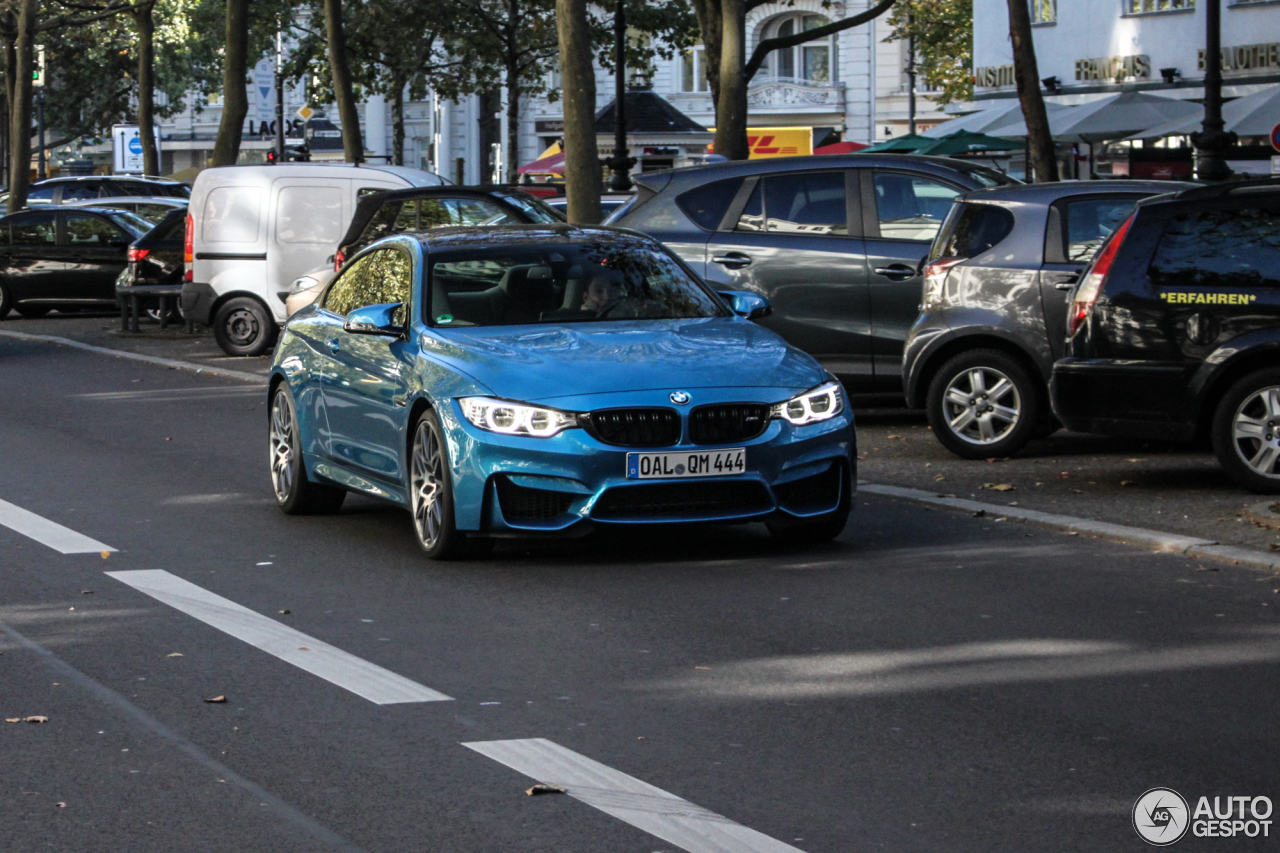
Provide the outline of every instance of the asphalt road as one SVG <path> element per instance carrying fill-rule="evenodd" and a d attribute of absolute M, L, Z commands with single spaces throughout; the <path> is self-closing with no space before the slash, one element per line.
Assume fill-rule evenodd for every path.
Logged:
<path fill-rule="evenodd" d="M 486 562 L 433 564 L 417 553 L 404 512 L 356 497 L 334 518 L 288 518 L 273 508 L 266 471 L 264 394 L 260 386 L 0 337 L 0 499 L 117 550 L 66 554 L 0 525 L 0 719 L 46 716 L 48 723 L 0 723 L 0 851 L 581 851 L 944 851 L 1142 850 L 1129 811 L 1141 792 L 1165 785 L 1188 797 L 1267 796 L 1280 801 L 1276 778 L 1280 579 L 1250 571 L 866 497 L 837 543 L 800 550 L 776 547 L 760 526 L 620 533 L 567 542 L 503 543 Z M 1270 849 L 1268 840 L 1187 838 L 1178 850 Z M 379 704 L 367 697 L 391 686 L 450 699 Z M 529 785 L 583 776 L 566 795 L 525 796 Z M 687 841 L 690 824 L 737 839 L 716 849 Z M 237 638 L 267 629 L 270 652 Z M 150 583 L 179 590 L 166 600 L 138 589 Z"/>

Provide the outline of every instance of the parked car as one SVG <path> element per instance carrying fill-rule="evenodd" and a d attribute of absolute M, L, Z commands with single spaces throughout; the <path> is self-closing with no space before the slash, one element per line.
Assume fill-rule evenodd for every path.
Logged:
<path fill-rule="evenodd" d="M 171 210 L 169 214 L 150 230 L 131 244 L 127 252 L 127 265 L 118 282 L 117 287 L 165 285 L 181 285 L 184 269 L 183 256 L 186 213 L 184 208 Z M 148 316 L 155 320 L 160 320 L 158 300 L 150 300 L 145 309 Z M 183 314 L 176 300 L 172 303 L 170 320 L 180 320 Z"/>
<path fill-rule="evenodd" d="M 345 258 L 352 257 L 370 243 L 392 234 L 428 230 L 438 227 L 552 223 L 564 221 L 563 216 L 529 194 L 506 186 L 440 186 L 397 190 L 368 194 L 359 200 L 355 213 L 329 264 L 304 274 L 294 281 L 286 301 L 286 314 L 291 315 L 314 300 L 342 266 Z"/>
<path fill-rule="evenodd" d="M 740 161 L 637 175 L 638 198 L 613 224 L 642 231 L 661 240 L 715 286 L 754 292 L 769 298 L 774 313 L 761 323 L 812 355 L 847 384 L 869 390 L 901 388 L 902 345 L 919 307 L 921 284 L 918 268 L 957 194 L 977 189 L 1018 183 L 994 169 L 954 159 L 900 155 L 853 154 Z"/>
<path fill-rule="evenodd" d="M 1075 290 L 1068 314 L 1069 342 L 1066 355 L 1053 367 L 1051 393 L 1054 412 L 1065 425 L 1075 431 L 1174 440 L 1208 437 L 1225 472 L 1238 483 L 1259 493 L 1280 494 L 1280 183 L 1274 179 L 1207 186 L 1144 200 L 1102 247 Z"/>
<path fill-rule="evenodd" d="M 967 459 L 1004 457 L 1014 453 L 1036 434 L 1047 434 L 1055 428 L 1048 401 L 1048 383 L 1054 360 L 1064 355 L 1068 294 L 1103 240 L 1128 217 L 1139 199 L 1195 185 L 1155 181 L 1073 181 L 982 190 L 958 196 L 929 253 L 919 316 L 909 332 L 903 355 L 904 389 L 909 406 L 926 408 L 932 433 L 947 449 Z"/>
<path fill-rule="evenodd" d="M 106 197 L 93 201 L 81 201 L 64 203 L 69 207 L 93 207 L 126 210 L 136 214 L 154 224 L 158 223 L 175 210 L 185 213 L 188 206 L 188 200 L 184 198 L 160 197 L 141 197 L 126 196 L 122 197 Z"/>
<path fill-rule="evenodd" d="M 122 175 L 73 176 L 52 178 L 34 183 L 28 191 L 28 206 L 55 205 L 78 201 L 92 201 L 103 198 L 114 197 L 148 198 L 153 197 L 186 198 L 190 196 L 191 188 L 185 183 L 157 177 Z M 8 192 L 0 194 L 0 205 L 7 204 Z"/>
<path fill-rule="evenodd" d="M 602 214 L 606 223 L 613 214 L 636 198 L 635 193 L 603 193 L 600 201 Z M 567 197 L 562 194 L 544 199 L 545 203 L 563 216 L 567 216 Z"/>
<path fill-rule="evenodd" d="M 318 302 L 289 319 L 275 354 L 268 387 L 270 472 L 278 505 L 290 514 L 336 512 L 348 490 L 380 497 L 411 510 L 416 541 L 432 559 L 464 556 L 499 535 L 574 535 L 596 525 L 628 526 L 697 521 L 765 521 L 780 538 L 818 542 L 840 534 L 853 504 L 855 428 L 840 386 L 811 358 L 745 318 L 768 305 L 754 293 L 717 294 L 657 242 L 636 233 L 561 225 L 447 229 L 385 238 L 351 259 Z"/>
<path fill-rule="evenodd" d="M 184 253 L 186 269 L 181 305 L 186 318 L 212 327 L 217 344 L 229 355 L 248 356 L 264 354 L 274 343 L 279 323 L 286 319 L 285 304 L 292 284 L 299 276 L 324 264 L 346 229 L 361 196 L 393 189 L 444 184 L 442 177 L 422 170 L 395 166 L 310 163 L 287 163 L 277 165 L 220 167 L 203 170 L 196 179 L 189 208 Z"/>
<path fill-rule="evenodd" d="M 41 317 L 54 308 L 62 311 L 114 307 L 116 303 L 115 280 L 126 266 L 128 245 L 151 229 L 150 223 L 126 211 L 88 208 L 68 210 L 33 207 L 0 219 L 0 319 L 12 309 L 24 317 Z"/>

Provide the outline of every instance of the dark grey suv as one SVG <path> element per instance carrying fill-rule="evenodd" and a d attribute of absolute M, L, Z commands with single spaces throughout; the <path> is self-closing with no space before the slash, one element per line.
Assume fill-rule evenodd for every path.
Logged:
<path fill-rule="evenodd" d="M 908 404 L 926 407 L 933 435 L 948 449 L 965 458 L 1005 457 L 1021 448 L 1031 437 L 1053 431 L 1047 388 L 1054 360 L 1064 355 L 1069 292 L 1106 237 L 1130 215 L 1138 199 L 1186 188 L 1193 184 L 1153 181 L 1089 181 L 998 188 L 959 196 L 929 254 L 920 314 L 911 329 L 903 355 L 903 375 Z"/>
<path fill-rule="evenodd" d="M 760 322 L 815 357 L 850 387 L 900 388 L 902 345 L 918 310 L 922 280 L 916 272 L 956 196 L 968 190 L 1017 183 L 994 169 L 953 159 L 899 155 L 861 155 L 855 154 L 736 162 L 639 175 L 637 199 L 609 220 L 611 224 L 637 229 L 661 240 L 718 289 L 751 291 L 769 298 L 774 313 Z"/>

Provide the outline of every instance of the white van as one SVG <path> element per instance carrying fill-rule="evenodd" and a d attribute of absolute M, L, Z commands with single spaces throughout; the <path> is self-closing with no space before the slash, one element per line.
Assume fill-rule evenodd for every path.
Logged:
<path fill-rule="evenodd" d="M 181 302 L 186 318 L 212 327 L 220 347 L 230 355 L 247 356 L 263 354 L 273 345 L 280 323 L 286 319 L 285 302 L 294 279 L 324 264 L 347 229 L 359 197 L 370 192 L 447 183 L 441 176 L 410 167 L 313 163 L 289 163 L 277 165 L 208 168 L 198 175 L 191 194 L 186 235 L 186 273 Z"/>

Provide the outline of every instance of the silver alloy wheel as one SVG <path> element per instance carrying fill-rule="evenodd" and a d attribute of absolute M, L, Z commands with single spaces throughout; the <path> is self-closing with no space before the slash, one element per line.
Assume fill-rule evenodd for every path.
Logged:
<path fill-rule="evenodd" d="M 1001 371 L 988 366 L 969 368 L 956 375 L 947 386 L 943 399 L 944 416 L 952 432 L 966 442 L 977 445 L 993 444 L 1007 437 L 1018 424 L 1022 409 L 1021 397 L 1014 383 Z"/>
<path fill-rule="evenodd" d="M 1277 466 L 1280 461 L 1280 386 L 1269 386 L 1258 390 L 1247 397 L 1237 410 L 1232 420 L 1232 442 L 1237 454 L 1254 473 L 1273 479 L 1280 478 Z"/>
<path fill-rule="evenodd" d="M 226 318 L 225 325 L 227 336 L 232 344 L 243 347 L 251 345 L 260 335 L 260 326 L 257 318 L 251 310 L 244 308 L 238 308 Z"/>
<path fill-rule="evenodd" d="M 415 530 L 423 547 L 429 549 L 435 545 L 440 535 L 443 524 L 443 512 L 442 491 L 444 487 L 443 460 L 437 436 L 425 419 L 419 422 L 414 438 L 411 468 L 411 499 Z"/>
<path fill-rule="evenodd" d="M 293 466 L 294 450 L 294 426 L 291 408 L 288 402 L 286 393 L 282 390 L 276 393 L 272 405 L 270 435 L 271 477 L 278 502 L 283 503 L 289 498 L 294 488 L 294 470 Z"/>

